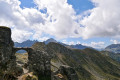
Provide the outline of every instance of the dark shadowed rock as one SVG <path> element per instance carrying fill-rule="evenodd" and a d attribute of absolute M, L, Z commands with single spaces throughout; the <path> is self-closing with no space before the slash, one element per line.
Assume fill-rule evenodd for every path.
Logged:
<path fill-rule="evenodd" d="M 14 44 L 11 38 L 11 32 L 10 28 L 4 27 L 5 26 L 0 26 L 0 64 L 8 64 L 16 57 L 14 57 L 12 52 L 12 48 Z M 10 62 L 10 60 L 11 60 L 11 61 Z"/>
<path fill-rule="evenodd" d="M 16 62 L 16 58 L 15 53 L 19 50 L 24 50 L 28 52 L 28 64 L 27 62 L 28 66 L 29 72 L 31 71 L 38 76 L 39 80 L 41 80 L 40 77 L 41 79 L 40 75 L 43 76 L 52 77 L 51 76 L 51 72 L 50 61 L 51 59 L 48 53 L 43 51 L 37 50 L 33 48 L 29 48 L 25 47 L 27 48 L 23 47 L 25 48 L 21 47 L 16 48 L 15 49 L 14 44 L 11 38 L 11 29 L 7 27 L 1 26 L 0 27 L 0 79 L 6 80 L 4 79 L 7 78 L 7 80 L 9 80 L 9 76 L 12 76 L 12 79 L 10 80 L 14 80 L 13 77 L 16 78 L 22 74 L 23 73 L 23 69 L 19 66 L 17 66 Z M 47 80 L 51 80 L 49 79 L 47 79 Z M 47 78 L 46 77 L 45 78 L 45 79 Z M 8 76 L 5 76 L 6 75 Z"/>
<path fill-rule="evenodd" d="M 55 74 L 53 78 L 53 80 L 79 80 L 77 74 L 73 68 L 69 66 L 65 65 L 64 65 L 60 66 L 60 67 L 56 73 L 55 71 Z"/>

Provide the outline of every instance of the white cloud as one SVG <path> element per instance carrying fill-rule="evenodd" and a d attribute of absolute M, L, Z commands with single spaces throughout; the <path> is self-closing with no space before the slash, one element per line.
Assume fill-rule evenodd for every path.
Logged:
<path fill-rule="evenodd" d="M 36 33 L 33 35 L 33 39 L 43 41 L 45 41 L 50 38 L 47 37 L 41 36 L 39 35 L 42 35 L 41 31 L 40 33 Z"/>
<path fill-rule="evenodd" d="M 62 40 L 62 43 L 67 44 L 69 43 L 65 40 Z"/>
<path fill-rule="evenodd" d="M 0 25 L 4 26 L 8 26 L 8 27 L 12 28 L 12 39 L 15 41 L 20 42 L 24 41 L 28 39 L 30 39 L 31 35 L 32 37 L 34 32 L 35 35 L 34 31 L 38 30 L 42 32 L 42 30 L 40 30 L 41 27 L 39 26 L 40 24 L 44 24 L 45 20 L 45 16 L 44 18 L 45 15 L 38 11 L 37 9 L 33 8 L 23 8 L 25 9 L 20 8 L 20 6 L 21 2 L 17 0 L 0 0 Z M 38 25 L 38 26 L 37 27 L 34 25 Z M 38 27 L 40 28 L 38 29 L 37 29 Z M 40 34 L 39 36 L 41 36 Z"/>
<path fill-rule="evenodd" d="M 120 44 L 120 42 L 117 40 L 109 40 L 114 44 Z"/>
<path fill-rule="evenodd" d="M 31 32 L 34 34 L 30 36 L 32 36 L 36 39 L 35 35 L 39 36 L 37 35 L 41 36 L 43 32 L 54 36 L 58 38 L 66 38 L 72 36 L 76 34 L 75 31 L 78 24 L 75 22 L 76 18 L 74 8 L 73 10 L 72 6 L 67 3 L 67 0 L 35 0 L 34 2 L 38 5 L 39 9 L 43 9 L 45 8 L 47 9 L 47 13 L 41 13 L 38 9 L 34 8 L 23 8 L 25 9 L 20 8 L 20 6 L 21 2 L 17 0 L 9 0 L 3 1 L 5 0 L 0 0 L 0 19 L 0 25 L 4 26 L 8 26 L 12 28 L 14 32 L 14 28 L 17 29 L 22 32 L 23 31 L 30 33 Z M 22 36 L 17 34 L 15 34 L 17 35 L 12 34 L 12 37 L 18 36 Z M 18 40 L 21 42 L 27 39 L 20 38 L 21 40 L 22 41 Z M 13 38 L 14 42 L 15 41 L 14 39 L 16 38 Z M 28 39 L 30 38 L 28 37 L 27 37 Z"/>
<path fill-rule="evenodd" d="M 62 40 L 62 43 L 70 45 L 74 45 L 77 44 L 73 41 L 68 42 L 67 40 Z"/>
<path fill-rule="evenodd" d="M 44 40 L 48 38 L 45 35 L 43 38 L 42 34 L 45 33 L 49 34 L 56 37 L 57 38 L 68 38 L 70 37 L 75 38 L 82 37 L 85 39 L 93 37 L 120 37 L 120 14 L 120 4 L 119 6 L 120 0 L 91 0 L 96 6 L 92 9 L 85 12 L 86 13 L 82 15 L 76 15 L 76 13 L 70 4 L 67 3 L 67 0 L 34 0 L 35 3 L 38 8 L 23 8 L 25 9 L 20 8 L 20 6 L 21 2 L 18 0 L 0 0 L 0 25 L 8 26 L 12 28 L 13 32 L 12 37 L 14 41 L 18 41 L 21 42 L 27 39 L 30 39 L 31 35 L 33 39 Z M 40 12 L 41 8 L 42 10 L 46 9 L 47 11 L 47 13 L 42 13 Z M 17 31 L 21 33 L 15 34 L 16 32 L 13 31 Z M 95 45 L 95 43 L 90 43 L 93 45 Z M 19 40 L 15 39 L 19 37 Z M 80 21 L 78 22 L 75 21 Z M 24 37 L 23 35 L 24 32 Z"/>
<path fill-rule="evenodd" d="M 78 40 L 76 44 L 81 44 L 80 40 L 79 42 Z"/>
<path fill-rule="evenodd" d="M 20 42 L 21 44 L 22 40 L 28 40 L 28 39 L 33 33 L 26 31 L 22 30 L 22 31 L 17 29 L 13 29 L 12 35 L 13 33 L 12 38 L 15 42 Z"/>
<path fill-rule="evenodd" d="M 61 42 L 69 45 L 70 45 L 83 44 L 81 45 L 87 46 L 98 49 L 102 49 L 105 48 L 105 42 L 99 41 L 101 42 L 96 42 L 84 43 L 79 42 L 81 41 L 74 42 L 76 41 L 70 41 L 64 40 Z"/>
<path fill-rule="evenodd" d="M 88 44 L 86 43 L 82 43 L 82 45 L 89 46 L 97 49 L 101 49 L 105 48 L 105 43 L 103 42 L 92 42 Z"/>
<path fill-rule="evenodd" d="M 119 16 L 120 12 L 120 0 L 92 0 L 92 1 L 96 6 L 96 7 L 90 10 L 90 15 L 83 18 L 85 19 L 81 20 L 81 24 L 85 26 L 83 29 L 83 35 L 81 35 L 85 38 L 96 37 L 120 37 L 120 14 Z"/>
<path fill-rule="evenodd" d="M 75 45 L 75 43 L 76 42 L 72 41 L 67 44 L 71 45 Z"/>
<path fill-rule="evenodd" d="M 78 25 L 75 20 L 76 20 L 76 17 L 75 12 L 71 5 L 70 6 L 67 2 L 67 0 L 34 0 L 34 2 L 38 5 L 39 9 L 43 9 L 46 8 L 47 10 L 47 14 L 49 14 L 48 19 L 48 20 L 45 25 L 44 25 L 46 29 L 45 30 L 46 33 L 53 35 L 58 38 L 63 38 L 70 37 L 76 34 L 75 31 L 77 29 Z"/>

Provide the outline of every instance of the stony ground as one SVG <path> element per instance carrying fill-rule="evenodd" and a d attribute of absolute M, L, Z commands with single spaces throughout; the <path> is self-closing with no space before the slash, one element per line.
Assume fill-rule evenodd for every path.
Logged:
<path fill-rule="evenodd" d="M 34 80 L 37 80 L 36 76 L 34 76 L 32 72 L 29 73 L 27 68 L 26 68 L 23 66 L 27 63 L 28 59 L 28 53 L 16 53 L 16 61 L 17 65 L 23 68 L 23 74 L 18 77 L 18 80 L 26 80 L 27 77 L 32 77 L 36 79 Z"/>

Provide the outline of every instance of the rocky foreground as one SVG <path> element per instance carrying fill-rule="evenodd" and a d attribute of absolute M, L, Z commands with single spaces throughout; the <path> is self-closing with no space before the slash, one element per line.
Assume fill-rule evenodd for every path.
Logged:
<path fill-rule="evenodd" d="M 44 50 L 37 49 L 32 47 L 33 48 L 18 48 L 14 47 L 14 43 L 11 38 L 11 29 L 7 27 L 1 26 L 0 27 L 0 79 L 3 80 L 21 80 L 19 79 L 24 80 L 24 79 L 27 80 L 52 80 L 50 79 L 54 80 L 63 79 L 64 77 L 65 75 L 66 79 L 74 80 L 78 80 L 77 75 L 75 71 L 72 67 L 66 66 L 62 66 L 61 64 L 61 66 L 56 72 L 52 72 L 51 69 L 51 61 L 50 63 L 52 56 L 53 55 L 49 53 L 47 48 L 45 47 L 44 46 Z M 17 58 L 16 53 L 18 50 L 26 50 L 28 53 L 28 59 L 26 63 L 24 64 L 22 64 L 20 60 L 18 61 L 15 59 Z M 62 75 L 63 77 L 61 77 Z M 56 76 L 57 75 L 59 76 Z"/>

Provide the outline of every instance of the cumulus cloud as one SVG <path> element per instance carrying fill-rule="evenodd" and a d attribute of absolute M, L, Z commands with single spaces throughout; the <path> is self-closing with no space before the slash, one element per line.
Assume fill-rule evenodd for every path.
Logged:
<path fill-rule="evenodd" d="M 21 2 L 17 0 L 0 0 L 0 25 L 5 26 L 7 26 L 11 28 L 12 30 L 12 39 L 15 41 L 20 42 L 24 41 L 28 39 L 30 39 L 30 37 L 33 37 L 31 36 L 35 34 L 34 30 L 35 31 L 36 31 L 38 27 L 41 27 L 39 26 L 37 27 L 34 25 L 43 24 L 44 24 L 45 20 L 44 18 L 45 15 L 38 11 L 37 9 L 33 8 L 23 8 L 25 9 L 20 8 L 20 6 Z"/>
<path fill-rule="evenodd" d="M 43 32 L 44 33 L 54 36 L 59 39 L 62 38 L 68 38 L 70 37 L 75 38 L 82 37 L 85 39 L 87 39 L 93 37 L 120 37 L 119 35 L 120 35 L 120 11 L 119 12 L 120 4 L 119 6 L 120 0 L 91 0 L 95 6 L 96 7 L 92 9 L 87 11 L 81 15 L 76 15 L 76 13 L 71 5 L 67 3 L 67 0 L 34 0 L 35 5 L 36 3 L 36 8 L 26 8 L 22 9 L 20 6 L 21 2 L 18 0 L 0 0 L 0 25 L 8 26 L 12 28 L 12 33 L 13 31 L 12 37 L 14 41 L 18 41 L 21 42 L 31 37 L 34 39 L 40 40 L 44 40 L 48 38 L 46 36 L 42 37 Z M 45 11 L 47 12 L 43 13 L 39 10 L 47 10 Z M 19 40 L 15 39 L 18 38 L 19 38 Z M 19 32 L 21 33 L 17 33 L 17 31 Z"/>
<path fill-rule="evenodd" d="M 120 4 L 119 6 L 120 0 L 92 0 L 93 4 L 94 3 L 96 7 L 90 10 L 89 13 L 90 15 L 89 16 L 85 16 L 83 20 L 81 20 L 81 24 L 84 26 L 83 31 L 83 35 L 81 35 L 85 38 L 96 37 L 120 37 L 120 14 L 119 16 L 120 12 L 119 10 L 120 8 Z"/>
<path fill-rule="evenodd" d="M 67 44 L 69 43 L 65 40 L 62 40 L 62 43 Z"/>
<path fill-rule="evenodd" d="M 74 45 L 75 43 L 76 42 L 72 41 L 68 43 L 70 45 Z"/>
<path fill-rule="evenodd" d="M 24 39 L 25 36 L 22 37 L 20 34 L 14 34 L 14 30 L 18 29 L 18 30 L 22 32 L 22 30 L 24 34 L 25 32 L 29 33 L 31 32 L 33 33 L 32 35 L 33 39 L 44 40 L 41 38 L 35 36 L 41 36 L 43 32 L 54 36 L 58 38 L 66 38 L 74 35 L 75 33 L 76 35 L 76 31 L 75 31 L 78 24 L 75 22 L 76 18 L 74 8 L 73 10 L 72 6 L 67 3 L 67 0 L 60 0 L 62 1 L 56 0 L 34 0 L 35 3 L 38 8 L 23 8 L 25 9 L 20 8 L 20 6 L 21 2 L 18 0 L 1 0 L 0 3 L 0 21 L 0 25 L 8 26 L 12 28 L 12 33 L 13 31 L 12 37 L 16 37 L 16 38 L 20 36 L 21 41 L 19 40 L 21 42 L 27 39 Z M 47 13 L 43 13 L 39 11 L 41 10 L 44 10 L 45 8 L 47 11 Z M 12 39 L 15 41 L 16 41 L 15 38 Z M 27 37 L 28 39 L 30 38 L 28 37 Z"/>
<path fill-rule="evenodd" d="M 26 31 L 22 30 L 22 31 L 18 29 L 13 29 L 12 35 L 12 39 L 16 42 L 20 42 L 21 44 L 22 40 L 28 40 L 28 38 L 30 38 L 33 33 L 31 32 Z"/>
<path fill-rule="evenodd" d="M 76 34 L 75 30 L 77 29 L 78 25 L 75 20 L 76 20 L 76 17 L 74 9 L 73 9 L 71 4 L 70 6 L 67 2 L 67 0 L 59 0 L 61 1 L 57 0 L 34 0 L 34 1 L 37 5 L 40 10 L 45 9 L 47 9 L 47 13 L 49 16 L 48 15 L 48 20 L 44 26 L 46 28 L 45 31 L 47 33 L 53 35 L 58 38 L 65 38 L 70 37 Z"/>
<path fill-rule="evenodd" d="M 62 43 L 70 45 L 74 45 L 77 44 L 73 41 L 68 42 L 67 40 L 62 40 Z"/>
<path fill-rule="evenodd" d="M 112 40 L 114 39 L 110 40 L 113 44 L 120 44 L 120 41 L 116 40 Z"/>
<path fill-rule="evenodd" d="M 99 41 L 101 42 L 96 42 L 84 43 L 79 42 L 81 41 L 74 42 L 76 41 L 70 41 L 64 40 L 61 42 L 69 45 L 71 45 L 82 44 L 82 45 L 91 47 L 97 49 L 101 49 L 105 48 L 105 42 Z"/>
<path fill-rule="evenodd" d="M 86 43 L 82 43 L 82 45 L 89 46 L 97 49 L 101 49 L 105 48 L 105 42 L 92 42 L 88 44 Z"/>

